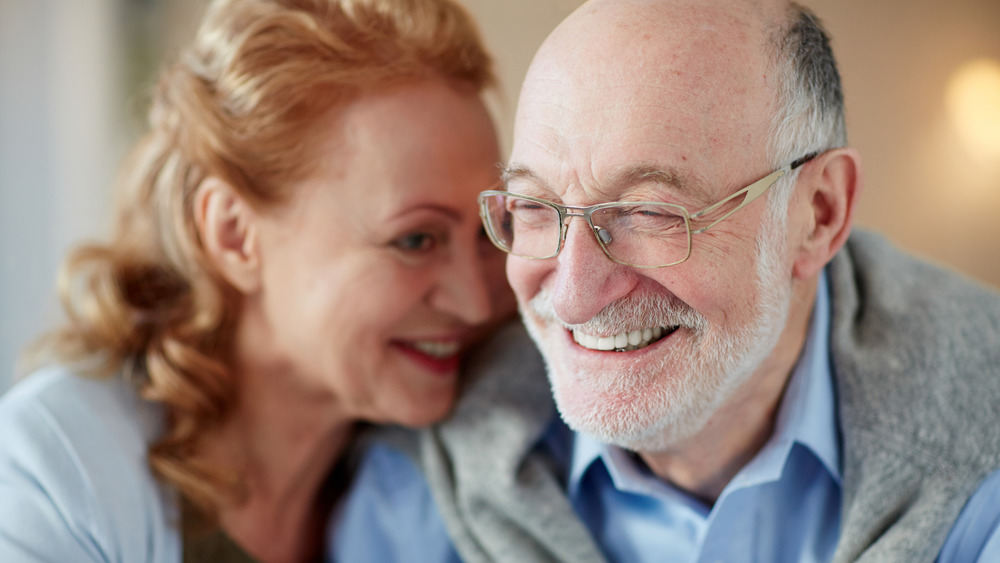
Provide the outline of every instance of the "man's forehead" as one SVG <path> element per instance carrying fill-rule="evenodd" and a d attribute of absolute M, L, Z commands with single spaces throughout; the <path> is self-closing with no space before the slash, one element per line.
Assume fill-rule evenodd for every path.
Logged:
<path fill-rule="evenodd" d="M 740 104 L 751 103 L 751 113 L 765 111 L 775 95 L 769 31 L 760 14 L 746 8 L 751 2 L 736 3 L 742 10 L 726 10 L 727 3 L 716 0 L 679 1 L 619 0 L 602 1 L 586 4 L 564 21 L 543 44 L 533 61 L 523 85 L 518 115 L 563 109 L 596 120 L 602 118 L 618 121 L 631 117 L 618 110 L 636 111 L 643 106 L 654 111 L 669 107 L 681 114 L 702 114 L 709 118 L 730 120 Z M 652 116 L 641 115 L 635 118 L 641 121 Z"/>
<path fill-rule="evenodd" d="M 621 73 L 624 80 L 651 82 L 670 78 L 669 73 L 684 70 L 694 74 L 708 75 L 714 73 L 738 74 L 740 70 L 752 71 L 762 66 L 771 50 L 771 37 L 774 24 L 754 10 L 728 10 L 720 2 L 709 0 L 690 2 L 638 2 L 627 0 L 587 4 L 564 21 L 542 45 L 532 66 L 544 68 L 549 72 L 555 67 L 574 68 L 573 74 L 581 79 L 615 79 L 614 72 Z"/>
<path fill-rule="evenodd" d="M 775 80 L 768 59 L 765 34 L 760 17 L 744 10 L 725 11 L 717 1 L 671 2 L 618 0 L 589 3 L 568 19 L 548 39 L 533 62 L 523 86 L 516 119 L 512 165 L 530 165 L 538 173 L 540 159 L 578 170 L 603 184 L 619 168 L 650 164 L 667 175 L 677 178 L 718 165 L 756 159 L 764 152 L 776 98 Z M 713 186 L 725 178 L 701 178 Z M 692 189 L 698 182 L 676 182 Z M 566 173 L 548 176 L 566 179 Z"/>

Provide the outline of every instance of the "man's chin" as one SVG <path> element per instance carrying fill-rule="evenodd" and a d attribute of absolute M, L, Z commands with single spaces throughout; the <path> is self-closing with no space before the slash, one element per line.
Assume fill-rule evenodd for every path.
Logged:
<path fill-rule="evenodd" d="M 693 389 L 678 388 L 679 380 L 669 382 L 656 378 L 634 378 L 629 385 L 622 385 L 622 377 L 614 377 L 609 374 L 585 374 L 582 378 L 580 372 L 566 369 L 565 365 L 549 365 L 549 379 L 558 412 L 565 423 L 573 430 L 593 437 L 602 442 L 635 451 L 646 452 L 666 451 L 686 442 L 703 429 L 718 406 L 719 395 Z"/>
<path fill-rule="evenodd" d="M 649 394 L 596 388 L 588 382 L 572 378 L 563 378 L 550 373 L 554 399 L 561 417 L 571 429 L 594 437 L 603 442 L 630 448 L 661 429 L 663 422 L 650 415 L 660 410 L 652 406 Z"/>
<path fill-rule="evenodd" d="M 702 426 L 707 416 L 690 416 L 690 412 L 701 409 L 692 408 L 690 390 L 683 389 L 688 373 L 676 367 L 677 361 L 646 353 L 643 362 L 626 361 L 631 352 L 601 352 L 615 356 L 597 360 L 593 352 L 581 349 L 560 324 L 543 322 L 529 312 L 522 317 L 529 333 L 544 357 L 555 403 L 563 421 L 575 431 L 592 436 L 605 443 L 637 451 L 659 451 L 693 435 Z"/>

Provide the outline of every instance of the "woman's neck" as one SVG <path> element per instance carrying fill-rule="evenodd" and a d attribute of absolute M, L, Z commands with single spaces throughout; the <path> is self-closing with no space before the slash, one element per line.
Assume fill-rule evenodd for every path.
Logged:
<path fill-rule="evenodd" d="M 346 452 L 354 431 L 354 422 L 341 414 L 332 396 L 320 397 L 281 383 L 291 383 L 293 379 L 285 374 L 255 374 L 253 370 L 243 370 L 239 375 L 240 393 L 234 410 L 220 431 L 206 438 L 204 452 L 210 462 L 222 464 L 238 471 L 245 496 L 240 503 L 223 506 L 219 513 L 219 522 L 223 530 L 250 555 L 262 562 L 296 562 L 313 560 L 320 550 L 326 520 L 335 500 L 324 489 L 333 468 Z"/>

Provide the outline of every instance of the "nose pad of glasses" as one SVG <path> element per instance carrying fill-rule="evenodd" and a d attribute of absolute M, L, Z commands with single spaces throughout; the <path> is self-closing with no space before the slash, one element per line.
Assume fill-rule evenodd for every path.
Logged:
<path fill-rule="evenodd" d="M 594 226 L 595 232 L 598 237 L 604 244 L 608 244 L 612 241 L 612 237 L 609 231 L 605 228 L 598 226 Z"/>

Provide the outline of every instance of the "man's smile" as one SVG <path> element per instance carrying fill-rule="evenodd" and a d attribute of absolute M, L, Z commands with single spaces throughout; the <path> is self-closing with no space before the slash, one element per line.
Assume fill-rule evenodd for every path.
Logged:
<path fill-rule="evenodd" d="M 593 350 L 625 352 L 641 349 L 673 333 L 679 326 L 664 327 L 660 326 L 644 328 L 607 336 L 600 336 L 587 333 L 578 328 L 571 330 L 574 341 L 582 347 Z"/>

